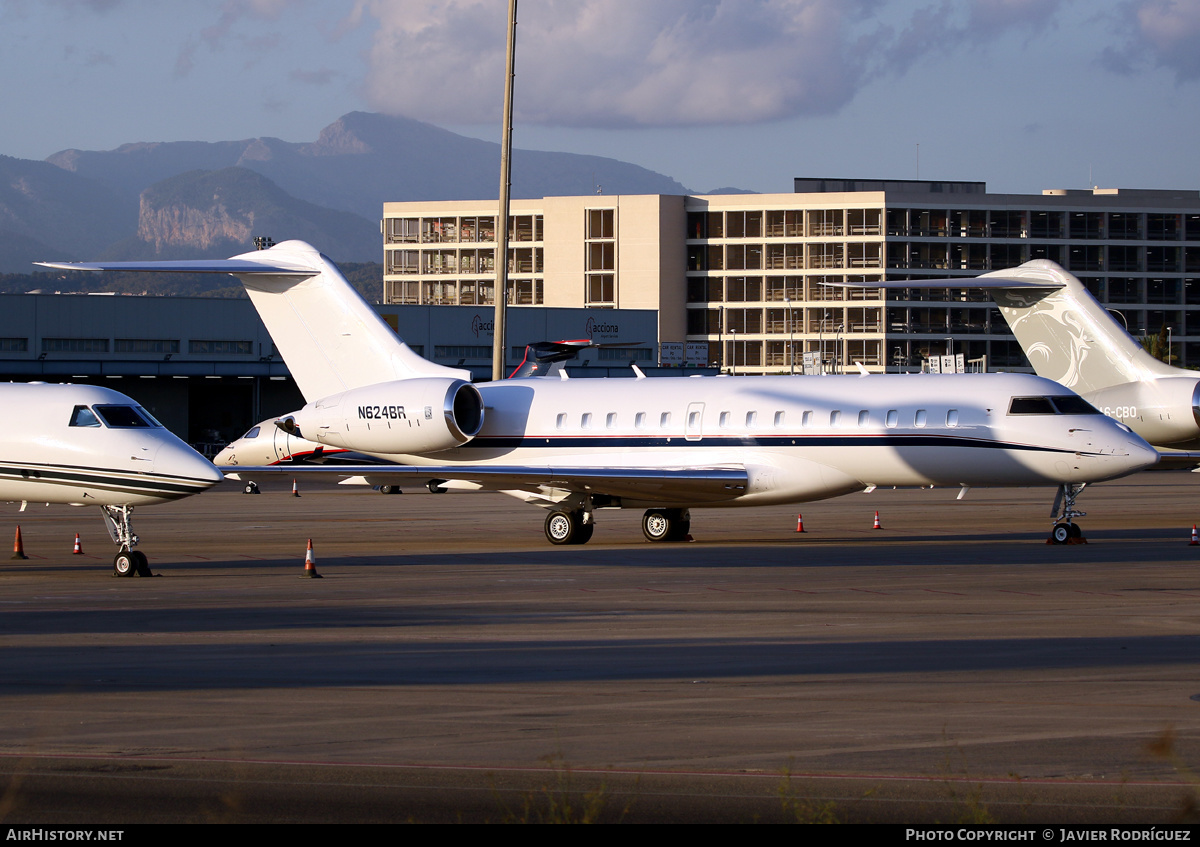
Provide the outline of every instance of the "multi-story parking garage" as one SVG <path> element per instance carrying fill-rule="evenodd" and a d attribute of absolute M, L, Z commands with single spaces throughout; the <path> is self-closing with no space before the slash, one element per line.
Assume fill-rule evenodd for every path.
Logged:
<path fill-rule="evenodd" d="M 918 368 L 926 358 L 952 352 L 1009 370 L 1027 364 L 1003 320 L 985 295 L 960 289 L 893 291 L 886 299 L 871 281 L 968 277 L 1039 258 L 1054 260 L 1078 276 L 1135 336 L 1170 328 L 1175 363 L 1200 366 L 1200 192 L 1126 189 L 1048 190 L 1039 195 L 989 194 L 981 182 L 796 179 L 793 194 L 551 197 L 513 202 L 508 271 L 514 283 L 511 301 L 536 306 L 657 309 L 660 341 L 708 345 L 707 362 L 744 373 L 800 372 L 804 354 L 821 359 L 827 372 L 860 363 L 873 370 Z M 496 243 L 494 202 L 388 203 L 384 206 L 385 303 L 492 304 Z M 867 283 L 862 289 L 836 287 L 842 282 Z"/>

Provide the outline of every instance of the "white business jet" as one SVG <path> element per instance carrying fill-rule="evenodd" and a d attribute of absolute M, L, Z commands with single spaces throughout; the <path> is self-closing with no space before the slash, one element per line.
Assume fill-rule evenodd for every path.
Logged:
<path fill-rule="evenodd" d="M 114 572 L 120 576 L 149 575 L 148 560 L 136 547 L 139 540 L 132 528 L 133 507 L 168 502 L 202 492 L 221 481 L 222 475 L 213 465 L 162 426 L 152 415 L 125 395 L 106 388 L 84 385 L 34 383 L 0 384 L 0 417 L 7 421 L 0 434 L 0 499 L 21 504 L 21 509 L 34 502 L 100 507 L 110 535 L 120 549 L 114 559 Z"/>
<path fill-rule="evenodd" d="M 894 289 L 943 288 L 988 290 L 1037 374 L 1057 382 L 1081 395 L 1105 414 L 1125 424 L 1151 444 L 1163 450 L 1163 463 L 1195 465 L 1200 459 L 1200 453 L 1179 452 L 1200 450 L 1200 374 L 1172 366 L 1152 357 L 1095 298 L 1080 280 L 1050 260 L 1033 260 L 1015 268 L 999 270 L 969 279 L 874 282 L 868 287 Z"/>
<path fill-rule="evenodd" d="M 1051 537 L 1063 544 L 1080 535 L 1073 501 L 1084 485 L 1127 475 L 1154 464 L 1159 456 L 1142 439 L 1056 383 L 1031 375 L 779 377 L 704 377 L 649 379 L 514 379 L 472 386 L 467 372 L 430 363 L 412 351 L 350 286 L 329 259 L 304 242 L 291 241 L 222 261 L 48 264 L 74 270 L 229 272 L 241 280 L 308 403 L 278 425 L 326 448 L 358 451 L 406 465 L 402 467 L 282 468 L 282 472 L 361 474 L 374 484 L 419 484 L 444 479 L 460 487 L 501 490 L 548 509 L 544 534 L 554 544 L 582 544 L 592 536 L 597 509 L 643 508 L 643 533 L 652 541 L 684 540 L 690 531 L 691 508 L 799 503 L 885 486 L 956 486 L 964 492 L 972 486 L 1056 486 L 1063 504 Z M 236 468 L 238 472 L 268 473 L 272 468 Z"/>

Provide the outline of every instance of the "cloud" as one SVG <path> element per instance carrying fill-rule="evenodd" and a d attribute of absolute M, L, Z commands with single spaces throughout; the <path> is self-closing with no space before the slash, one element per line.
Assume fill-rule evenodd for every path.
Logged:
<path fill-rule="evenodd" d="M 637 0 L 531 0 L 520 7 L 517 35 L 515 110 L 522 122 L 587 127 L 669 126 L 751 123 L 834 113 L 850 102 L 862 87 L 880 76 L 902 74 L 916 61 L 953 50 L 972 40 L 989 40 L 1008 30 L 1036 31 L 1050 23 L 1063 0 L 974 0 L 968 5 L 940 0 Z M 443 123 L 497 122 L 502 98 L 506 4 L 491 0 L 359 0 L 341 28 L 361 26 L 368 18 L 377 21 L 364 91 L 374 108 Z"/>
<path fill-rule="evenodd" d="M 1135 0 L 1122 4 L 1115 17 L 1115 28 L 1124 39 L 1118 46 L 1106 48 L 1103 54 L 1103 63 L 1109 70 L 1124 74 L 1133 74 L 1147 63 L 1172 71 L 1179 83 L 1200 79 L 1200 0 Z"/>
<path fill-rule="evenodd" d="M 236 38 L 240 45 L 253 51 L 260 51 L 276 45 L 277 39 L 261 36 L 234 36 L 234 31 L 238 24 L 247 19 L 259 21 L 276 21 L 288 7 L 300 4 L 305 0 L 225 0 L 220 5 L 216 21 L 211 25 L 200 30 L 199 38 L 212 52 L 220 52 L 231 38 Z M 177 78 L 186 76 L 195 65 L 195 53 L 199 45 L 190 38 L 178 52 L 174 74 Z"/>
<path fill-rule="evenodd" d="M 87 67 L 96 67 L 101 65 L 116 66 L 115 58 L 110 54 L 100 51 L 93 51 L 87 58 L 84 63 Z"/>
<path fill-rule="evenodd" d="M 319 68 L 321 69 L 309 70 L 298 69 L 292 71 L 288 74 L 288 78 L 293 81 L 306 85 L 319 86 L 327 85 L 340 75 L 338 72 L 327 68 Z"/>

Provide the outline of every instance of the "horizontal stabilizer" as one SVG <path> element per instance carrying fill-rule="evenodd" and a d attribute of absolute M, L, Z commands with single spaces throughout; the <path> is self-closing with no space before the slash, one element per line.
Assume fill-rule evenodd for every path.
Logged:
<path fill-rule="evenodd" d="M 906 289 L 961 289 L 965 288 L 986 290 L 1005 289 L 1040 290 L 1052 290 L 1062 288 L 1063 283 L 1046 280 L 1035 280 L 981 276 L 976 277 L 880 281 L 865 282 L 861 281 L 824 281 L 819 284 L 829 287 L 881 289 L 895 290 Z"/>
<path fill-rule="evenodd" d="M 281 276 L 311 276 L 318 273 L 319 269 L 277 263 L 257 262 L 240 259 L 218 260 L 184 260 L 141 262 L 38 262 L 34 264 L 54 269 L 78 271 L 169 272 L 184 273 L 223 273 L 235 275 L 262 274 Z"/>
<path fill-rule="evenodd" d="M 306 400 L 310 402 L 368 385 L 422 377 L 470 379 L 469 371 L 445 367 L 428 361 L 411 349 L 403 340 L 348 283 L 331 260 L 303 241 L 285 241 L 272 247 L 221 260 L 197 260 L 129 262 L 37 263 L 61 270 L 157 272 L 227 273 L 239 278 Z"/>

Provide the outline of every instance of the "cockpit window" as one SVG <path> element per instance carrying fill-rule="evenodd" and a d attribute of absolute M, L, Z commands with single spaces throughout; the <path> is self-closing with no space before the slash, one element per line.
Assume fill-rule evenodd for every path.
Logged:
<path fill-rule="evenodd" d="M 260 433 L 260 426 L 256 426 L 244 434 L 243 439 L 254 439 L 258 437 Z M 562 429 L 561 425 L 559 428 Z"/>
<path fill-rule="evenodd" d="M 155 426 L 147 418 L 137 407 L 114 405 L 96 405 L 94 410 L 104 423 L 111 428 L 145 428 Z"/>
<path fill-rule="evenodd" d="M 153 426 L 156 427 L 163 428 L 163 425 L 147 410 L 139 405 L 135 407 L 138 413 Z"/>
<path fill-rule="evenodd" d="M 1052 396 L 1052 401 L 1060 414 L 1069 415 L 1099 415 L 1101 412 L 1081 397 L 1073 395 Z"/>
<path fill-rule="evenodd" d="M 100 427 L 101 423 L 94 413 L 86 406 L 80 405 L 74 407 L 70 424 L 73 427 Z"/>
<path fill-rule="evenodd" d="M 1052 415 L 1056 413 L 1048 397 L 1016 397 L 1012 399 L 1009 412 L 1010 415 Z"/>
<path fill-rule="evenodd" d="M 1012 397 L 1009 415 L 1051 415 L 1055 414 L 1072 415 L 1086 415 L 1101 414 L 1098 410 L 1082 398 L 1074 395 L 1057 395 L 1049 397 L 1045 396 L 1037 397 Z"/>

